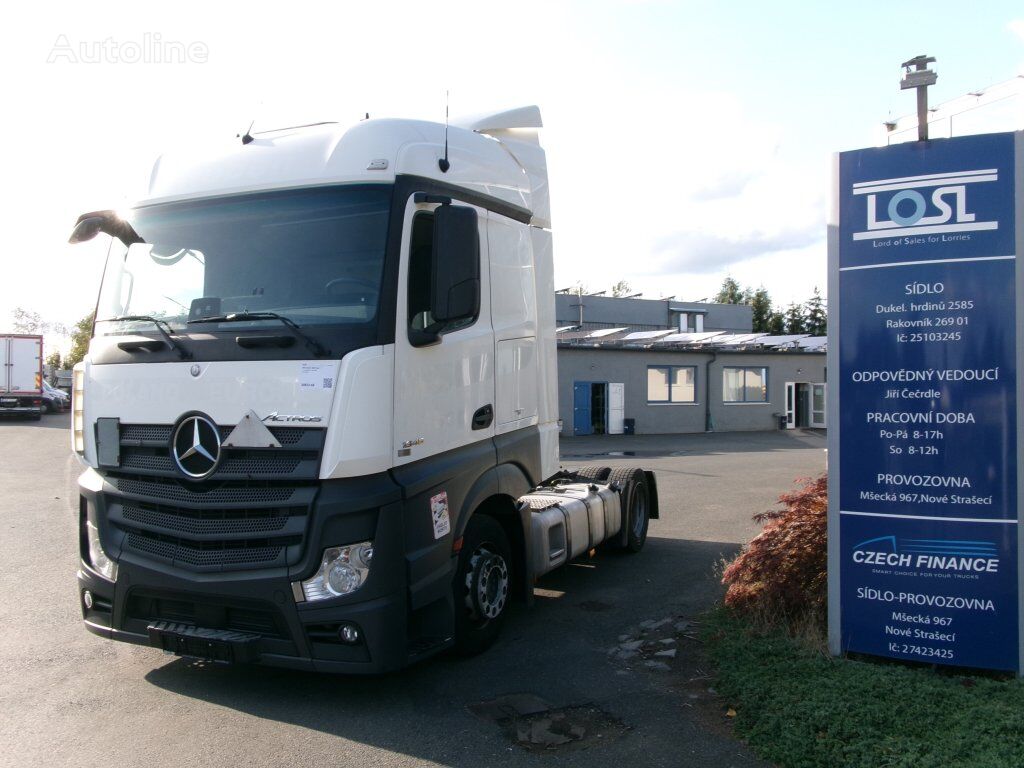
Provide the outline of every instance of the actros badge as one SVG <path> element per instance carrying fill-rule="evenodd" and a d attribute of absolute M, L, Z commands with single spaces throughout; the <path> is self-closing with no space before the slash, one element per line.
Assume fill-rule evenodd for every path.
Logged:
<path fill-rule="evenodd" d="M 221 437 L 215 423 L 208 417 L 202 414 L 188 414 L 180 421 L 173 433 L 171 443 L 171 452 L 178 469 L 190 479 L 204 479 L 214 472 L 219 462 L 221 454 Z"/>

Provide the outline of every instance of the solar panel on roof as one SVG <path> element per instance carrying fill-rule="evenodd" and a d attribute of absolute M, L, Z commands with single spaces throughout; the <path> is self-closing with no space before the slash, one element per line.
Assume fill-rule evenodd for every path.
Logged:
<path fill-rule="evenodd" d="M 671 329 L 666 330 L 644 331 L 630 333 L 623 337 L 623 340 L 636 340 L 653 339 L 673 333 Z"/>
<path fill-rule="evenodd" d="M 557 335 L 557 341 L 561 342 L 570 341 L 574 341 L 587 338 L 589 337 L 589 331 L 567 331 Z"/>
<path fill-rule="evenodd" d="M 618 328 L 606 328 L 593 331 L 587 336 L 590 338 L 599 338 L 622 332 L 628 330 L 628 327 L 620 327 Z"/>
<path fill-rule="evenodd" d="M 750 334 L 728 334 L 715 338 L 712 343 L 716 345 L 738 345 L 752 343 L 766 335 L 762 333 L 752 333 Z"/>
<path fill-rule="evenodd" d="M 712 331 L 714 332 L 686 333 L 675 333 L 664 337 L 657 340 L 657 343 L 677 343 L 698 344 L 707 342 L 708 340 L 725 334 L 721 331 Z"/>
<path fill-rule="evenodd" d="M 828 338 L 823 336 L 821 337 L 810 337 L 802 339 L 798 343 L 798 347 L 805 349 L 821 349 L 827 346 Z"/>
<path fill-rule="evenodd" d="M 789 335 L 769 335 L 758 339 L 758 343 L 765 346 L 780 347 L 793 344 L 801 339 L 808 338 L 810 334 L 793 334 Z"/>

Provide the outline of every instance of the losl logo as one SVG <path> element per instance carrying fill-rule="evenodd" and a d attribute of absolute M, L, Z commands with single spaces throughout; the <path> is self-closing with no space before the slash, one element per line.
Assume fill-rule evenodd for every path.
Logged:
<path fill-rule="evenodd" d="M 975 214 L 968 210 L 968 187 L 972 184 L 998 181 L 998 169 L 974 170 L 885 179 L 852 184 L 852 195 L 866 197 L 866 230 L 852 233 L 853 241 L 918 234 L 939 234 L 998 229 L 998 221 L 978 221 Z"/>

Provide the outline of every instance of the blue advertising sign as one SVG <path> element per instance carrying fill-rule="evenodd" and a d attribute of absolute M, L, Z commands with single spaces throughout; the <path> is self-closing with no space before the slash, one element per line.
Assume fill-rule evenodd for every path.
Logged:
<path fill-rule="evenodd" d="M 841 650 L 958 666 L 1017 671 L 1018 665 L 1017 371 L 1014 134 L 992 134 L 848 152 L 839 155 L 838 328 L 830 378 L 838 406 L 838 485 L 837 548 L 839 583 Z"/>

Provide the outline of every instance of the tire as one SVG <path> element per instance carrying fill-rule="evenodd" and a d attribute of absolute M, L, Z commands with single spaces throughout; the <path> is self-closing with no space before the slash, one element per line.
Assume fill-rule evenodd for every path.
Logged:
<path fill-rule="evenodd" d="M 618 546 L 625 552 L 636 553 L 642 550 L 646 541 L 650 518 L 650 501 L 646 477 L 641 469 L 635 468 L 613 470 L 607 482 L 620 484 L 624 511 L 623 522 L 627 532 L 625 543 Z"/>
<path fill-rule="evenodd" d="M 607 482 L 609 477 L 612 473 L 611 467 L 603 466 L 591 465 L 593 466 L 586 466 L 574 471 L 574 473 L 577 482 Z"/>
<path fill-rule="evenodd" d="M 500 633 L 511 597 L 512 567 L 511 549 L 504 530 L 498 521 L 486 514 L 477 514 L 470 518 L 464 533 L 453 589 L 455 612 L 455 650 L 461 656 L 471 656 L 481 653 L 493 644 Z"/>

